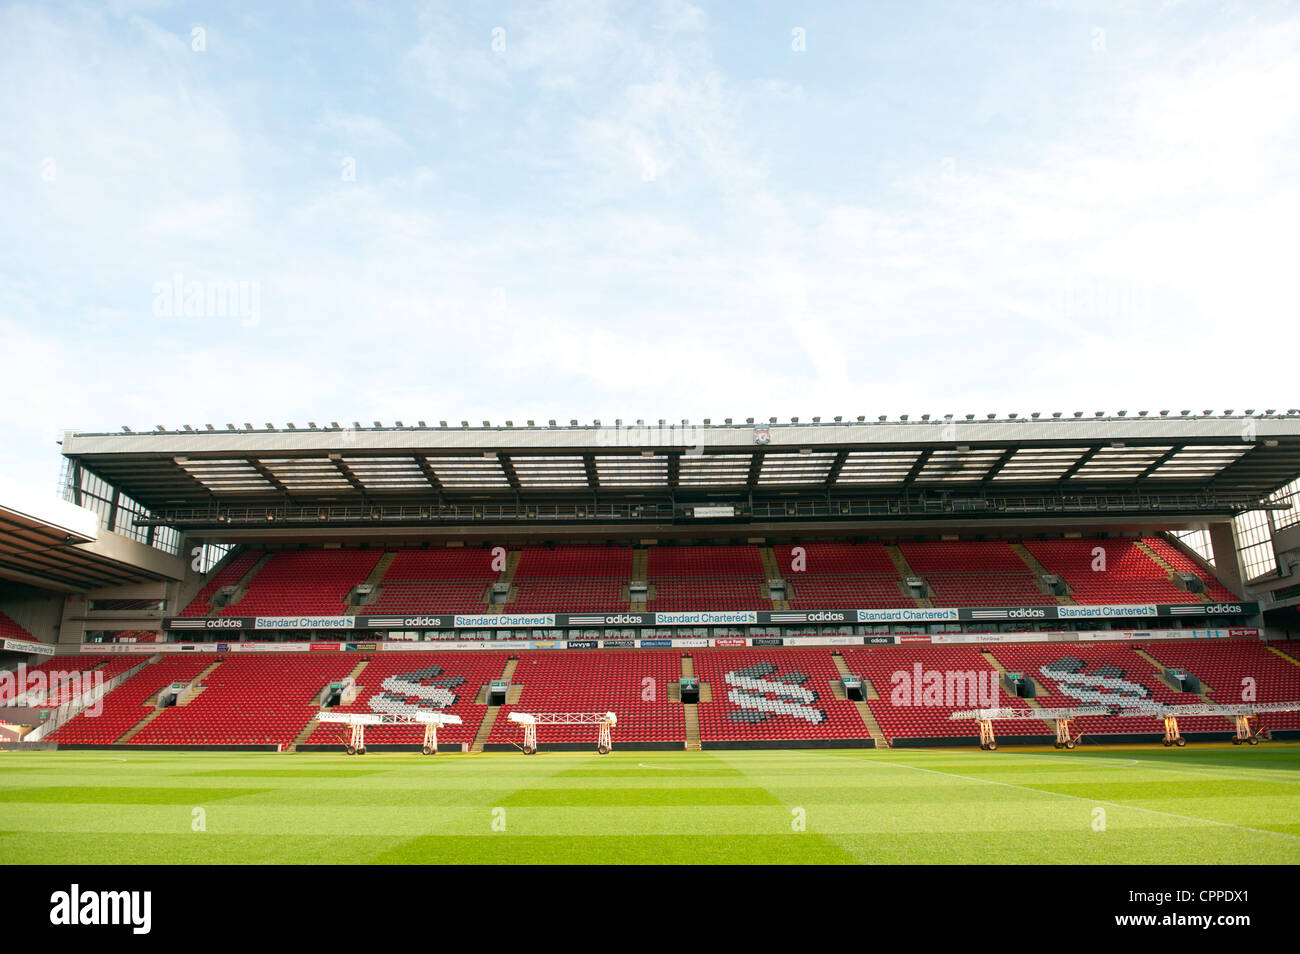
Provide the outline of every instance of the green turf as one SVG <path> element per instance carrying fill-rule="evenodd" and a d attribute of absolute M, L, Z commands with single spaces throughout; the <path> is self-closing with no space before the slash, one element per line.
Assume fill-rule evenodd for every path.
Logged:
<path fill-rule="evenodd" d="M 1300 863 L 1300 745 L 1274 744 L 1255 747 L 1134 748 L 1062 752 L 1039 750 L 750 751 L 586 754 L 388 755 L 113 752 L 0 752 L 0 858 L 9 863 L 671 863 L 695 861 L 725 863 Z"/>

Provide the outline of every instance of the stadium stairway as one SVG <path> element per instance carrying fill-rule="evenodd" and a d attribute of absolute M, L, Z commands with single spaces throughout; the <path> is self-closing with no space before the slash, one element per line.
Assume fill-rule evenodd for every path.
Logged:
<path fill-rule="evenodd" d="M 877 748 L 889 747 L 890 743 L 871 711 L 866 700 L 854 702 L 855 707 Z M 844 679 L 853 675 L 842 655 L 837 651 L 832 654 L 833 660 L 841 676 L 841 687 Z M 868 681 L 863 677 L 864 687 L 870 685 Z"/>
<path fill-rule="evenodd" d="M 226 606 L 231 606 L 236 604 L 245 596 L 252 581 L 257 574 L 273 556 L 273 551 L 264 551 L 253 564 L 240 578 L 234 585 L 232 593 L 232 599 Z M 206 615 L 211 618 L 218 617 L 225 607 L 212 606 Z"/>
<path fill-rule="evenodd" d="M 320 724 L 318 717 L 314 715 L 287 747 L 283 751 L 290 752 L 296 751 L 297 746 L 306 742 L 310 736 Z M 367 666 L 369 659 L 363 657 L 345 678 L 356 681 Z M 322 705 L 318 710 L 318 714 L 328 709 Z M 326 695 L 326 690 L 322 689 L 322 695 Z"/>
<path fill-rule="evenodd" d="M 1285 651 L 1277 647 L 1269 646 L 1268 648 L 1270 652 L 1280 657 L 1293 665 L 1300 666 L 1300 660 L 1289 654 Z"/>
<path fill-rule="evenodd" d="M 1026 549 L 1022 543 L 1010 542 L 1010 548 L 1026 565 L 1034 574 L 1037 579 L 1041 581 L 1044 576 L 1053 574 Z M 1055 597 L 1057 605 L 1076 605 L 1074 599 L 1068 595 Z"/>
<path fill-rule="evenodd" d="M 500 572 L 496 583 L 505 585 L 507 589 L 506 606 L 517 597 L 514 586 L 514 580 L 523 554 L 523 550 L 513 550 L 507 552 L 505 568 Z M 487 612 L 500 614 L 505 606 L 491 603 L 491 589 L 489 589 L 487 597 L 489 604 Z"/>
<path fill-rule="evenodd" d="M 886 551 L 901 579 L 900 588 L 907 593 L 905 580 L 920 577 L 911 566 L 906 557 L 897 545 L 891 544 L 885 546 Z M 913 598 L 916 606 L 928 608 L 934 605 L 929 598 Z"/>
<path fill-rule="evenodd" d="M 379 560 L 361 585 L 368 585 L 378 588 L 383 577 L 398 555 L 398 551 L 386 551 Z M 351 615 L 358 612 L 359 607 L 346 602 L 341 615 Z"/>
<path fill-rule="evenodd" d="M 482 753 L 500 712 L 500 705 L 489 705 L 486 710 L 469 750 L 474 753 Z M 507 662 L 499 678 L 510 683 L 519 661 L 517 657 L 511 657 Z M 507 704 L 517 702 L 523 688 L 512 683 L 507 695 Z M 484 686 L 482 691 L 486 693 L 488 687 Z M 513 576 L 513 569 L 509 570 Z"/>
<path fill-rule="evenodd" d="M 690 751 L 698 751 L 702 749 L 699 723 L 698 706 L 694 704 L 683 704 L 684 722 L 686 735 L 685 750 Z M 693 659 L 687 655 L 683 655 L 680 664 L 682 678 L 694 678 L 694 666 Z M 678 687 L 677 701 L 680 701 L 680 687 Z M 673 701 L 671 692 L 668 700 Z"/>
<path fill-rule="evenodd" d="M 648 577 L 648 550 L 642 546 L 633 549 L 631 579 L 637 581 L 645 581 Z M 646 601 L 629 601 L 630 611 L 637 612 L 646 612 Z M 623 593 L 627 594 L 629 588 L 625 586 Z M 648 591 L 647 596 L 653 596 Z"/>
<path fill-rule="evenodd" d="M 1166 667 L 1145 649 L 1135 644 L 1132 648 L 1136 655 L 1148 662 L 1156 672 L 1156 678 L 1164 685 L 1176 692 L 1183 692 L 1182 688 L 1168 679 L 1166 675 Z M 1200 680 L 1205 692 L 1196 695 L 1204 702 L 1208 704 L 1213 704 L 1216 702 L 1208 695 L 1215 690 L 1203 680 Z"/>
<path fill-rule="evenodd" d="M 1143 539 L 1138 539 L 1134 541 L 1139 549 L 1143 552 L 1166 573 L 1171 584 L 1176 586 L 1176 569 L 1158 553 Z M 1209 592 L 1204 592 L 1191 594 L 1203 603 L 1212 602 Z"/>
<path fill-rule="evenodd" d="M 990 652 L 986 650 L 981 650 L 981 656 L 995 669 L 999 672 L 1000 676 L 1005 677 L 1008 671 L 1002 663 Z M 1023 674 L 1032 680 L 1035 686 L 1037 695 L 1048 695 L 1046 687 L 1030 673 Z M 1027 698 L 1022 700 L 1031 708 L 1040 709 L 1045 708 L 1037 698 Z"/>
<path fill-rule="evenodd" d="M 122 744 L 129 741 L 143 730 L 152 722 L 167 710 L 157 706 L 158 696 L 170 686 L 166 685 L 161 687 L 148 701 L 153 704 L 155 708 L 119 738 L 115 740 L 115 744 Z M 218 659 L 214 661 L 191 680 L 187 688 L 178 699 L 176 705 L 188 705 L 202 690 L 201 681 L 217 668 L 222 660 Z"/>
<path fill-rule="evenodd" d="M 781 579 L 782 574 L 778 564 L 774 550 L 771 546 L 763 546 L 758 549 L 767 580 Z M 788 600 L 772 600 L 774 610 L 789 610 L 790 606 Z"/>

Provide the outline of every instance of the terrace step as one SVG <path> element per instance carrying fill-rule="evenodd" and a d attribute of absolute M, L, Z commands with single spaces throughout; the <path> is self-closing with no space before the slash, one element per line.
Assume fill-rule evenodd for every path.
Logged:
<path fill-rule="evenodd" d="M 233 590 L 233 598 L 223 607 L 211 607 L 206 615 L 211 618 L 217 617 L 223 609 L 236 604 L 243 599 L 246 594 L 251 581 L 266 563 L 270 561 L 273 555 L 273 551 L 267 551 L 262 553 L 256 561 L 249 569 L 236 583 Z"/>
<path fill-rule="evenodd" d="M 204 691 L 204 686 L 200 683 L 219 666 L 222 660 L 218 659 L 209 665 L 191 681 L 189 687 L 177 698 L 176 706 L 188 706 L 198 694 Z"/>
<path fill-rule="evenodd" d="M 386 551 L 380 558 L 362 585 L 369 585 L 377 588 L 377 596 L 383 592 L 378 590 L 380 582 L 387 571 L 398 555 L 398 551 Z M 359 610 L 358 608 L 346 603 L 341 615 L 351 615 Z"/>
<path fill-rule="evenodd" d="M 981 650 L 982 657 L 1004 677 L 1008 671 L 1004 665 L 990 652 L 986 650 Z M 1025 674 L 1033 682 L 1038 696 L 1044 696 L 1049 694 L 1045 686 L 1038 680 L 1030 674 Z M 1030 708 L 1041 709 L 1045 708 L 1037 698 L 1028 698 L 1023 700 Z"/>
<path fill-rule="evenodd" d="M 890 747 L 890 742 L 884 733 L 866 701 L 854 701 L 854 706 L 875 744 L 879 748 Z M 833 652 L 832 658 L 841 676 L 840 685 L 843 688 L 843 680 L 853 675 L 842 655 L 838 652 Z M 843 698 L 847 698 L 846 693 Z"/>
<path fill-rule="evenodd" d="M 648 549 L 644 547 L 635 547 L 633 551 L 631 574 L 631 579 L 635 581 L 647 581 L 648 567 Z M 629 610 L 636 612 L 644 612 L 647 604 L 643 601 L 629 601 Z M 628 595 L 628 587 L 624 586 L 622 598 L 626 599 Z M 653 589 L 648 587 L 647 598 L 653 598 Z"/>
<path fill-rule="evenodd" d="M 1143 540 L 1139 538 L 1135 540 L 1136 545 L 1155 563 L 1166 572 L 1170 583 L 1175 585 L 1177 570 Z M 1209 595 L 1204 591 L 1200 593 L 1193 593 L 1201 603 L 1213 602 Z"/>
<path fill-rule="evenodd" d="M 114 744 L 121 744 L 127 742 L 146 727 L 150 723 L 162 714 L 166 710 L 161 708 L 155 708 L 143 718 L 143 719 L 121 736 L 115 740 Z"/>
<path fill-rule="evenodd" d="M 759 546 L 760 558 L 766 578 L 769 580 L 781 578 L 781 572 L 773 548 L 769 546 Z M 786 610 L 790 608 L 788 600 L 772 600 L 773 610 Z"/>
<path fill-rule="evenodd" d="M 683 709 L 686 738 L 684 746 L 687 751 L 700 751 L 702 747 L 699 728 L 698 706 L 694 704 L 683 704 Z M 695 678 L 693 657 L 684 654 L 680 659 L 680 670 L 682 678 Z M 701 686 L 701 701 L 705 687 Z M 680 690 L 678 697 L 680 701 Z"/>
<path fill-rule="evenodd" d="M 1060 575 L 1052 574 L 1022 543 L 1012 542 L 1009 546 L 1034 574 L 1039 579 L 1047 575 Z M 1076 605 L 1076 601 L 1069 595 L 1053 596 L 1058 605 Z"/>
<path fill-rule="evenodd" d="M 1300 666 L 1300 660 L 1292 656 L 1283 650 L 1272 646 L 1267 646 L 1268 650 L 1279 657 L 1296 666 Z"/>
<path fill-rule="evenodd" d="M 1159 681 L 1168 688 L 1176 692 L 1183 692 L 1184 690 L 1166 676 L 1166 668 L 1163 664 L 1144 649 L 1137 647 L 1132 647 L 1135 653 L 1150 664 L 1157 674 Z M 1205 692 L 1196 694 L 1204 703 L 1215 703 L 1207 694 L 1214 690 L 1202 681 Z"/>
<path fill-rule="evenodd" d="M 500 712 L 500 706 L 489 706 L 485 712 L 470 748 L 471 753 L 482 753 Z M 509 682 L 518 666 L 518 657 L 511 657 L 506 663 L 499 679 Z M 507 694 L 507 705 L 517 702 L 522 692 L 522 686 L 516 686 L 512 684 Z"/>
<path fill-rule="evenodd" d="M 890 559 L 901 578 L 898 585 L 901 592 L 913 599 L 916 606 L 928 608 L 933 607 L 933 601 L 929 598 L 913 598 L 906 584 L 906 579 L 919 577 L 919 574 L 914 571 L 900 547 L 894 544 L 887 544 L 885 549 Z"/>

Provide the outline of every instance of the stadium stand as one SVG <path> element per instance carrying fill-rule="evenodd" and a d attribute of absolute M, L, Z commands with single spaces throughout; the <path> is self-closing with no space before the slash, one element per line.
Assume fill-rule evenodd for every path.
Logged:
<path fill-rule="evenodd" d="M 439 711 L 460 716 L 463 724 L 444 727 L 439 734 L 440 746 L 472 742 L 487 709 L 486 703 L 478 701 L 485 686 L 501 677 L 509 657 L 504 653 L 376 652 L 360 658 L 365 664 L 355 679 L 361 690 L 354 701 L 329 711 L 355 713 L 400 712 L 409 706 L 429 705 L 429 700 L 437 700 Z M 368 727 L 366 735 L 367 746 L 398 745 L 417 746 L 423 738 L 423 729 L 418 726 L 389 725 Z M 342 736 L 338 725 L 318 724 L 305 741 L 308 745 L 338 745 Z"/>
<path fill-rule="evenodd" d="M 653 546 L 647 551 L 648 581 L 654 593 L 646 603 L 649 611 L 713 610 L 771 610 L 772 602 L 765 592 L 766 575 L 758 548 L 753 546 Z"/>
<path fill-rule="evenodd" d="M 951 720 L 951 712 L 963 709 L 987 707 L 1028 708 L 1026 701 L 1008 695 L 999 684 L 1000 674 L 977 648 L 923 645 L 899 645 L 871 647 L 847 647 L 841 652 L 851 673 L 868 679 L 878 698 L 868 699 L 868 705 L 887 739 L 934 739 L 974 737 L 978 735 L 976 723 Z M 945 696 L 944 704 L 936 704 L 924 696 L 927 675 L 937 671 L 947 692 L 950 673 L 975 674 L 974 686 L 967 680 L 954 680 L 951 689 L 961 694 Z M 1048 736 L 1053 732 L 1045 723 L 1030 721 L 1016 727 L 1015 733 L 1026 736 Z M 920 688 L 916 689 L 918 666 L 921 674 Z"/>
<path fill-rule="evenodd" d="M 337 615 L 343 611 L 349 591 L 367 578 L 383 553 L 377 550 L 323 549 L 275 552 L 251 581 L 243 598 L 221 610 L 220 616 L 291 615 Z"/>
<path fill-rule="evenodd" d="M 223 587 L 235 585 L 241 580 L 263 555 L 264 551 L 256 549 L 247 549 L 238 553 L 222 564 L 180 615 L 184 617 L 199 617 L 209 615 L 213 608 L 209 602 Z"/>
<path fill-rule="evenodd" d="M 1134 539 L 1070 539 L 1069 540 L 1025 541 L 1024 545 L 1042 565 L 1065 580 L 1075 601 L 1085 604 L 1125 603 L 1184 603 L 1199 602 L 1197 595 L 1181 588 L 1170 581 L 1169 574 L 1151 559 Z M 1104 555 L 1104 567 L 1100 561 Z"/>
<path fill-rule="evenodd" d="M 1300 663 L 1273 652 L 1264 644 L 1251 640 L 1229 640 L 1225 641 L 1191 641 L 1147 644 L 1144 649 L 1168 668 L 1186 671 L 1202 682 L 1210 699 L 1218 704 L 1231 705 L 1253 702 L 1286 702 L 1300 699 Z M 1300 712 L 1286 713 L 1266 713 L 1261 715 L 1261 728 L 1265 730 L 1279 729 L 1292 730 L 1300 729 Z"/>
<path fill-rule="evenodd" d="M 884 545 L 876 543 L 809 543 L 797 545 L 803 552 L 802 569 L 794 567 L 796 546 L 789 545 L 774 547 L 779 569 L 791 589 L 790 606 L 796 609 L 835 607 L 913 607 L 917 602 L 905 592 L 904 583 Z"/>
<path fill-rule="evenodd" d="M 213 670 L 201 678 L 191 698 L 167 709 L 129 740 L 130 745 L 275 745 L 291 743 L 319 709 L 318 700 L 323 689 L 331 682 L 344 679 L 356 663 L 345 654 L 329 653 L 288 654 L 254 653 L 207 658 L 218 663 Z"/>
<path fill-rule="evenodd" d="M 625 589 L 632 575 L 633 550 L 626 547 L 595 547 L 567 546 L 554 548 L 528 547 L 522 550 L 514 576 L 515 592 L 509 607 L 509 612 L 528 612 L 551 611 L 561 607 L 577 611 L 629 609 Z"/>
<path fill-rule="evenodd" d="M 722 741 L 799 741 L 817 739 L 868 739 L 869 733 L 853 703 L 835 697 L 831 683 L 841 678 L 828 647 L 808 648 L 709 650 L 692 653 L 696 676 L 710 689 L 711 701 L 701 701 L 698 706 L 701 739 L 704 743 Z"/>
<path fill-rule="evenodd" d="M 1045 707 L 1097 705 L 1125 709 L 1153 705 L 1180 705 L 1204 703 L 1200 696 L 1175 690 L 1163 682 L 1157 667 L 1140 655 L 1146 648 L 1119 644 L 1077 643 L 998 645 L 989 650 L 1006 670 L 1032 676 L 1047 692 L 1035 699 Z M 1089 735 L 1148 735 L 1161 730 L 1158 717 L 1122 717 L 1084 716 L 1077 720 L 1077 729 Z M 1182 733 L 1229 731 L 1231 727 L 1224 718 L 1203 716 L 1179 719 Z"/>
<path fill-rule="evenodd" d="M 0 611 L 0 638 L 9 638 L 31 640 L 32 636 L 28 631 L 10 617 Z"/>
<path fill-rule="evenodd" d="M 190 682 L 216 658 L 208 654 L 167 655 L 152 663 L 105 696 L 100 714 L 81 713 L 50 735 L 51 741 L 63 744 L 82 744 L 105 745 L 117 742 L 129 731 L 158 710 L 150 703 L 159 691 L 176 682 Z"/>
<path fill-rule="evenodd" d="M 522 687 L 518 702 L 502 707 L 488 740 L 491 745 L 520 742 L 521 729 L 509 721 L 509 712 L 615 712 L 619 719 L 613 734 L 615 747 L 621 742 L 684 743 L 686 738 L 682 705 L 669 701 L 669 687 L 680 678 L 680 653 L 669 650 L 620 650 L 586 651 L 576 650 L 557 654 L 543 653 L 522 653 L 511 681 Z M 595 740 L 592 726 L 556 725 L 539 729 L 539 743 L 543 746 L 556 743 L 591 746 Z"/>
<path fill-rule="evenodd" d="M 942 542 L 901 543 L 899 548 L 912 568 L 931 586 L 933 604 L 942 606 L 1056 605 L 1056 598 L 1040 589 L 1034 575 L 1006 541 L 982 542 L 978 541 Z"/>

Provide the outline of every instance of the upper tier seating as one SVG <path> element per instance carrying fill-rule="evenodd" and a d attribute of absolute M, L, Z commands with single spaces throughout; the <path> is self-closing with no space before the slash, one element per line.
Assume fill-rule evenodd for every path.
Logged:
<path fill-rule="evenodd" d="M 522 729 L 508 719 L 509 712 L 615 712 L 618 718 L 612 734 L 615 749 L 620 742 L 684 742 L 686 738 L 682 705 L 668 702 L 668 686 L 680 679 L 680 653 L 669 650 L 623 650 L 575 651 L 560 653 L 529 652 L 521 654 L 511 682 L 523 686 L 518 703 L 501 708 L 490 735 L 489 743 L 522 743 Z M 538 743 L 578 743 L 595 745 L 597 728 L 591 725 L 547 725 L 538 727 Z"/>
<path fill-rule="evenodd" d="M 933 602 L 936 606 L 1056 605 L 1055 597 L 1040 590 L 1033 573 L 1006 541 L 941 542 L 900 543 L 900 549 L 915 572 L 930 584 Z"/>
<path fill-rule="evenodd" d="M 719 649 L 701 650 L 693 652 L 695 675 L 709 687 L 712 701 L 698 703 L 701 741 L 739 740 L 864 739 L 870 735 L 852 702 L 836 699 L 830 683 L 841 678 L 829 648 L 782 648 Z"/>
<path fill-rule="evenodd" d="M 509 654 L 493 652 L 403 652 L 369 653 L 368 661 L 356 679 L 361 690 L 355 701 L 330 711 L 364 713 L 409 711 L 409 707 L 432 709 L 459 716 L 463 723 L 440 728 L 438 735 L 440 746 L 472 742 L 487 708 L 486 704 L 476 702 L 484 686 L 500 678 Z M 421 744 L 424 734 L 423 726 L 367 726 L 366 745 L 403 744 L 408 745 Z M 336 724 L 319 724 L 306 741 L 310 744 L 340 744 L 345 730 Z"/>
<path fill-rule="evenodd" d="M 655 594 L 647 603 L 647 610 L 653 612 L 696 610 L 712 611 L 771 610 L 773 605 L 766 591 L 766 577 L 759 549 L 755 546 L 653 546 L 647 550 L 647 576 Z"/>
<path fill-rule="evenodd" d="M 1194 603 L 1200 601 L 1196 595 L 1180 588 L 1170 581 L 1168 573 L 1161 567 L 1133 540 L 1111 539 L 1071 539 L 1067 540 L 1026 541 L 1024 545 L 1047 570 L 1062 577 L 1070 587 L 1072 597 L 1081 604 L 1170 603 Z M 1104 570 L 1100 558 L 1104 553 Z"/>
<path fill-rule="evenodd" d="M 1205 583 L 1205 593 L 1210 599 L 1218 601 L 1236 601 L 1237 597 L 1174 544 L 1162 537 L 1148 537 L 1143 540 L 1148 546 L 1176 571 L 1190 573 L 1202 579 Z"/>
<path fill-rule="evenodd" d="M 527 547 L 522 550 L 514 577 L 514 598 L 504 609 L 509 612 L 550 612 L 559 609 L 578 611 L 604 610 L 625 611 L 630 607 L 623 593 L 632 573 L 633 550 L 626 547 L 563 546 L 552 548 Z"/>
<path fill-rule="evenodd" d="M 211 610 L 210 600 L 221 588 L 237 584 L 265 552 L 254 548 L 240 552 L 226 561 L 200 590 L 189 605 L 181 613 L 181 617 L 205 617 Z"/>
<path fill-rule="evenodd" d="M 250 581 L 247 592 L 241 600 L 220 610 L 220 616 L 252 616 L 343 615 L 348 594 L 353 587 L 365 581 L 382 554 L 379 550 L 322 549 L 275 552 Z"/>
<path fill-rule="evenodd" d="M 0 613 L 0 638 L 9 638 L 27 640 L 33 640 L 32 636 L 28 631 L 15 621 L 4 613 Z"/>
<path fill-rule="evenodd" d="M 244 598 L 220 611 L 222 616 L 465 613 L 488 612 L 491 586 L 503 576 L 490 547 L 399 549 L 378 583 L 378 598 L 363 607 L 348 607 L 345 600 L 351 588 L 367 579 L 382 554 L 377 550 L 323 549 L 276 551 L 250 580 Z M 529 546 L 518 551 L 511 600 L 502 607 L 503 612 L 626 612 L 636 550 L 621 546 Z M 654 593 L 645 606 L 648 611 L 773 610 L 760 546 L 654 545 L 646 549 L 646 578 Z M 876 543 L 817 542 L 773 547 L 778 572 L 788 583 L 790 609 L 832 609 L 917 606 L 884 544 Z M 1041 590 L 1034 574 L 1007 541 L 902 542 L 898 547 L 916 575 L 928 581 L 934 606 L 990 606 L 1053 605 L 1057 599 Z M 1023 542 L 1047 571 L 1063 577 L 1077 603 L 1197 603 L 1202 599 L 1172 583 L 1168 571 L 1134 540 L 1081 538 Z M 208 602 L 219 588 L 238 582 L 265 551 L 252 550 L 238 554 L 208 582 L 181 615 L 202 616 L 214 611 Z M 1152 537 L 1144 541 L 1171 566 L 1204 578 L 1209 601 L 1231 601 L 1236 597 L 1166 539 Z M 1094 570 L 1096 548 L 1105 554 L 1105 570 Z"/>
<path fill-rule="evenodd" d="M 808 543 L 773 547 L 778 566 L 790 589 L 789 605 L 795 609 L 874 607 L 913 607 L 917 603 L 905 590 L 904 583 L 883 545 L 876 543 Z M 800 564 L 795 566 L 796 551 L 801 549 Z"/>

